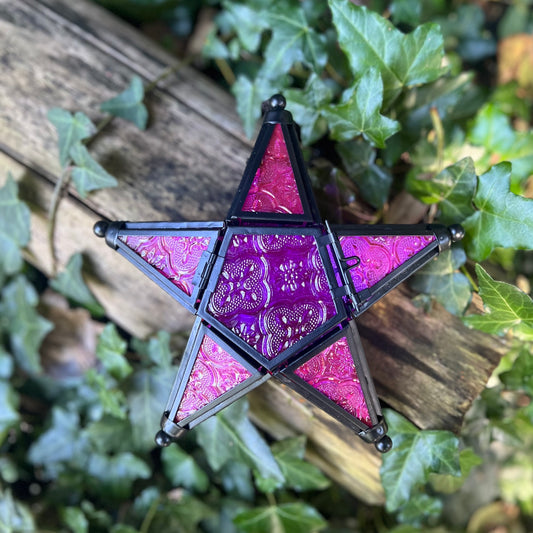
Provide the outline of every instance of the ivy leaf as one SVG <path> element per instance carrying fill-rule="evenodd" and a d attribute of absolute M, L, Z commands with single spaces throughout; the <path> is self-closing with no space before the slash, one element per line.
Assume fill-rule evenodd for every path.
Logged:
<path fill-rule="evenodd" d="M 181 492 L 179 499 L 164 499 L 151 525 L 150 530 L 155 532 L 162 531 L 190 533 L 195 533 L 199 531 L 199 523 L 207 520 L 214 515 L 213 508 L 185 491 Z"/>
<path fill-rule="evenodd" d="M 94 504 L 88 500 L 83 500 L 80 506 L 83 511 L 91 523 L 95 528 L 99 528 L 104 530 L 108 530 L 111 528 L 112 518 L 107 512 L 102 509 L 96 509 Z"/>
<path fill-rule="evenodd" d="M 449 431 L 421 431 L 396 412 L 389 409 L 386 416 L 390 429 L 390 435 L 394 443 L 393 449 L 387 454 L 383 456 L 383 463 L 380 471 L 382 483 L 386 494 L 386 507 L 389 512 L 397 510 L 406 505 L 412 496 L 415 489 L 426 483 L 430 473 L 449 474 L 459 476 L 460 472 L 458 445 L 458 439 Z"/>
<path fill-rule="evenodd" d="M 205 472 L 200 468 L 192 456 L 186 453 L 177 445 L 173 445 L 162 450 L 161 457 L 165 474 L 174 487 L 181 487 L 198 492 L 206 492 L 209 487 L 210 483 L 209 479 Z"/>
<path fill-rule="evenodd" d="M 114 416 L 103 416 L 101 419 L 91 422 L 84 430 L 90 442 L 92 449 L 100 453 L 118 453 L 131 450 L 131 443 L 130 443 L 132 428 L 129 420 L 120 419 Z"/>
<path fill-rule="evenodd" d="M 118 500 L 130 497 L 133 482 L 138 479 L 148 479 L 152 474 L 150 467 L 142 460 L 129 452 L 124 452 L 111 457 L 106 455 L 91 453 L 88 459 L 87 467 L 88 481 L 90 486 L 102 497 L 109 497 Z"/>
<path fill-rule="evenodd" d="M 472 202 L 478 210 L 463 222 L 466 233 L 465 242 L 467 253 L 473 260 L 480 261 L 485 260 L 496 247 L 533 249 L 533 200 L 518 196 L 510 192 L 511 165 L 505 162 L 494 166 L 487 172 L 478 178 L 478 187 Z"/>
<path fill-rule="evenodd" d="M 309 145 L 313 143 L 323 136 L 327 131 L 327 122 L 320 112 L 320 109 L 329 103 L 333 96 L 331 89 L 324 83 L 318 75 L 312 73 L 309 78 L 304 89 L 289 89 L 284 92 L 287 102 L 287 107 L 290 108 L 295 120 L 300 127 L 301 140 L 304 145 Z"/>
<path fill-rule="evenodd" d="M 247 76 L 239 75 L 231 90 L 236 99 L 237 111 L 243 123 L 244 130 L 247 137 L 251 139 L 254 134 L 257 121 L 261 114 L 261 103 L 268 97 L 270 92 L 266 87 L 262 87 L 257 83 L 251 81 Z"/>
<path fill-rule="evenodd" d="M 397 518 L 399 522 L 413 525 L 419 527 L 427 520 L 432 518 L 434 519 L 439 517 L 442 511 L 443 503 L 441 499 L 424 493 L 413 495 L 397 514 Z"/>
<path fill-rule="evenodd" d="M 416 26 L 420 23 L 420 19 L 422 12 L 421 0 L 394 0 L 390 5 L 390 9 L 392 20 L 395 25 L 402 23 L 411 26 Z"/>
<path fill-rule="evenodd" d="M 279 76 L 286 75 L 295 63 L 302 62 L 318 73 L 326 65 L 328 56 L 326 44 L 327 40 L 325 35 L 319 33 L 309 24 L 305 12 L 299 2 L 278 2 L 273 4 L 265 14 L 266 19 L 272 29 L 272 36 L 263 55 L 266 59 L 260 71 L 260 76 L 273 81 Z"/>
<path fill-rule="evenodd" d="M 69 154 L 76 165 L 71 169 L 71 176 L 77 191 L 84 199 L 88 192 L 98 189 L 117 186 L 117 180 L 103 169 L 92 157 L 86 148 L 82 145 L 78 143 L 71 148 Z"/>
<path fill-rule="evenodd" d="M 466 254 L 460 247 L 454 247 L 440 254 L 437 260 L 431 262 L 422 269 L 412 278 L 411 285 L 416 291 L 426 293 L 432 296 L 451 313 L 457 315 L 462 315 L 471 299 L 472 292 L 470 283 L 465 275 L 456 270 L 466 262 Z"/>
<path fill-rule="evenodd" d="M 234 519 L 234 523 L 241 530 L 247 533 L 310 533 L 317 532 L 325 528 L 327 524 L 321 515 L 314 508 L 307 504 L 303 503 L 287 503 L 289 504 L 275 505 L 264 507 L 259 507 L 239 513 Z"/>
<path fill-rule="evenodd" d="M 509 371 L 502 373 L 499 377 L 508 390 L 522 390 L 531 397 L 533 397 L 533 357 L 528 348 L 524 347 L 520 352 L 512 367 Z"/>
<path fill-rule="evenodd" d="M 96 352 L 96 356 L 102 363 L 107 372 L 112 376 L 118 380 L 122 380 L 132 372 L 132 367 L 128 362 L 124 355 L 126 350 L 127 344 L 120 336 L 115 325 L 110 322 L 105 327 L 99 337 Z"/>
<path fill-rule="evenodd" d="M 54 480 L 64 469 L 66 464 L 72 463 L 84 466 L 89 453 L 88 442 L 83 433 L 80 432 L 80 421 L 78 413 L 70 412 L 58 406 L 54 406 L 52 410 L 52 418 L 50 427 L 35 440 L 29 448 L 28 457 L 30 463 L 44 467 L 47 477 Z"/>
<path fill-rule="evenodd" d="M 9 381 L 0 380 L 0 445 L 3 443 L 10 429 L 16 425 L 19 421 L 18 404 L 18 396 Z"/>
<path fill-rule="evenodd" d="M 437 21 L 441 27 L 443 33 L 448 41 L 455 44 L 457 52 L 465 61 L 472 62 L 477 62 L 486 57 L 496 54 L 496 43 L 494 39 L 485 28 L 485 16 L 484 11 L 479 5 L 471 4 L 463 4 L 456 9 L 446 18 L 437 18 Z"/>
<path fill-rule="evenodd" d="M 67 298 L 89 310 L 93 316 L 98 317 L 104 316 L 105 312 L 104 308 L 99 304 L 87 286 L 82 275 L 83 257 L 81 253 L 75 253 L 69 260 L 63 272 L 50 281 L 50 286 L 61 294 Z"/>
<path fill-rule="evenodd" d="M 14 365 L 12 356 L 0 345 L 0 379 L 8 379 L 12 376 L 13 370 Z"/>
<path fill-rule="evenodd" d="M 148 112 L 143 102 L 144 98 L 144 88 L 143 83 L 140 77 L 135 75 L 132 78 L 129 86 L 123 92 L 112 98 L 102 103 L 100 106 L 101 111 L 109 113 L 114 116 L 122 118 L 135 124 L 141 130 L 145 130 L 148 118 Z"/>
<path fill-rule="evenodd" d="M 268 485 L 272 490 L 282 485 L 284 477 L 268 445 L 247 417 L 247 403 L 241 400 L 229 406 L 214 417 L 210 418 L 197 427 L 197 440 L 204 450 L 209 464 L 213 470 L 218 471 L 229 461 L 234 459 L 242 461 L 255 469 L 262 480 L 263 486 Z"/>
<path fill-rule="evenodd" d="M 229 20 L 229 22 L 236 33 L 240 42 L 246 51 L 253 53 L 257 51 L 261 42 L 261 35 L 264 29 L 268 28 L 268 21 L 265 16 L 265 13 L 260 10 L 254 9 L 254 7 L 244 4 L 226 1 L 223 4 L 225 10 L 224 14 Z"/>
<path fill-rule="evenodd" d="M 14 459 L 6 455 L 2 456 L 4 457 L 0 457 L 0 475 L 1 479 L 7 483 L 11 484 L 16 482 L 20 478 L 19 474 L 19 470 L 17 464 Z"/>
<path fill-rule="evenodd" d="M 11 350 L 17 362 L 23 370 L 29 373 L 39 373 L 41 370 L 39 350 L 42 341 L 53 327 L 52 323 L 40 316 L 35 309 L 38 303 L 38 296 L 36 291 L 24 276 L 17 276 L 2 290 L 2 300 L 0 304 L 0 315 L 5 321 L 10 342 Z"/>
<path fill-rule="evenodd" d="M 18 199 L 18 185 L 9 172 L 8 177 L 4 186 L 0 190 L 0 281 L 2 277 L 2 273 L 13 274 L 21 269 L 23 262 L 20 249 L 28 244 L 30 237 L 30 211 L 26 204 Z"/>
<path fill-rule="evenodd" d="M 444 56 L 443 39 L 438 24 L 424 24 L 418 27 L 410 34 L 404 34 L 394 27 L 391 22 L 385 19 L 375 12 L 343 0 L 328 0 L 333 16 L 333 21 L 338 33 L 340 45 L 348 57 L 354 75 L 359 78 L 370 68 L 377 68 L 383 81 L 383 102 L 386 109 L 396 98 L 404 87 L 427 83 L 435 80 L 446 72 L 441 63 Z"/>
<path fill-rule="evenodd" d="M 97 373 L 95 369 L 90 369 L 86 374 L 86 380 L 88 385 L 93 388 L 98 395 L 100 406 L 103 412 L 112 416 L 123 421 L 126 417 L 126 403 L 124 394 L 121 390 L 116 388 L 116 383 L 114 379 Z"/>
<path fill-rule="evenodd" d="M 60 512 L 61 518 L 65 525 L 74 533 L 87 533 L 89 530 L 89 523 L 86 516 L 80 508 L 76 507 L 68 506 L 70 507 L 63 507 Z"/>
<path fill-rule="evenodd" d="M 171 365 L 173 357 L 170 347 L 170 334 L 165 331 L 159 331 L 156 336 L 151 337 L 148 341 L 142 341 L 138 339 L 133 339 L 133 348 L 140 354 L 147 357 L 151 362 L 163 368 L 167 368 Z"/>
<path fill-rule="evenodd" d="M 227 46 L 221 39 L 217 37 L 217 31 L 216 27 L 213 27 L 206 37 L 202 50 L 202 56 L 207 58 L 218 59 L 227 59 L 229 56 L 229 51 Z"/>
<path fill-rule="evenodd" d="M 274 93 L 280 91 L 285 85 L 283 79 L 277 79 L 277 85 L 266 79 L 258 77 L 253 82 L 247 77 L 243 75 L 239 75 L 235 83 L 232 85 L 231 90 L 236 99 L 237 111 L 243 123 L 244 130 L 247 137 L 251 139 L 254 134 L 257 122 L 261 115 L 261 104 Z"/>
<path fill-rule="evenodd" d="M 533 301 L 530 297 L 515 286 L 492 279 L 479 263 L 476 267 L 476 273 L 478 277 L 480 293 L 486 312 L 482 315 L 471 315 L 464 318 L 464 322 L 469 326 L 491 334 L 502 334 L 511 329 L 517 336 L 529 340 L 533 340 Z"/>
<path fill-rule="evenodd" d="M 472 469 L 476 466 L 480 465 L 483 461 L 470 447 L 465 449 L 461 450 L 459 458 L 461 473 L 461 477 L 439 474 L 430 474 L 429 478 L 431 486 L 437 491 L 444 494 L 451 494 L 458 491 L 460 487 L 464 484 Z"/>
<path fill-rule="evenodd" d="M 478 165 L 487 168 L 491 165 L 503 161 L 508 161 L 512 163 L 511 187 L 514 192 L 521 191 L 521 184 L 533 173 L 533 151 L 532 147 L 533 137 L 532 131 L 518 132 L 513 129 L 510 117 L 501 109 L 502 103 L 488 103 L 478 112 L 470 128 L 467 139 L 472 144 L 483 147 L 485 154 L 478 161 Z M 509 114 L 516 114 L 513 108 Z"/>
<path fill-rule="evenodd" d="M 374 207 L 381 208 L 387 200 L 393 179 L 388 169 L 376 163 L 376 150 L 367 143 L 361 140 L 338 143 L 335 147 L 341 158 L 345 169 L 349 177 L 357 184 L 359 192 L 364 200 Z"/>
<path fill-rule="evenodd" d="M 226 494 L 230 496 L 234 496 L 242 500 L 253 501 L 255 497 L 255 488 L 252 480 L 251 471 L 248 465 L 238 461 L 229 461 L 220 469 L 220 474 L 222 485 Z"/>
<path fill-rule="evenodd" d="M 408 191 L 424 203 L 431 204 L 438 203 L 440 211 L 439 220 L 445 224 L 450 224 L 460 222 L 475 212 L 471 201 L 476 191 L 477 178 L 473 160 L 468 157 L 446 168 L 431 180 L 423 180 L 409 177 L 407 187 Z"/>
<path fill-rule="evenodd" d="M 469 131 L 468 138 L 472 144 L 484 146 L 491 153 L 500 153 L 505 152 L 511 148 L 515 137 L 515 133 L 511 125 L 509 117 L 499 110 L 496 105 L 489 103 L 484 106 L 478 113 Z"/>
<path fill-rule="evenodd" d="M 53 108 L 48 111 L 47 118 L 56 128 L 58 135 L 59 157 L 62 168 L 66 166 L 71 156 L 70 152 L 73 147 L 81 141 L 91 136 L 96 130 L 96 128 L 90 119 L 83 112 L 76 112 L 74 115 L 67 111 L 59 108 Z"/>
<path fill-rule="evenodd" d="M 130 406 L 129 417 L 132 427 L 131 439 L 135 450 L 148 451 L 154 447 L 154 437 L 159 428 L 162 411 L 162 407 L 166 404 L 174 379 L 177 370 L 175 367 L 161 368 L 154 367 L 149 369 L 144 369 L 136 372 L 132 375 L 127 398 Z"/>
<path fill-rule="evenodd" d="M 348 141 L 359 135 L 363 135 L 366 140 L 381 148 L 385 147 L 385 140 L 401 129 L 399 123 L 380 114 L 383 101 L 383 85 L 378 69 L 370 68 L 361 78 L 355 87 L 345 95 L 341 104 L 324 107 L 321 114 L 328 120 L 332 138 L 339 141 Z"/>
<path fill-rule="evenodd" d="M 3 491 L 0 488 L 0 527 L 2 531 L 7 533 L 16 532 L 21 532 L 38 531 L 31 512 L 25 505 L 13 499 L 11 491 L 7 489 Z"/>
<path fill-rule="evenodd" d="M 452 126 L 459 120 L 471 117 L 477 112 L 484 99 L 482 92 L 474 83 L 474 72 L 464 72 L 456 76 L 440 78 L 434 82 L 424 85 L 410 88 L 395 106 L 398 111 L 398 119 L 402 124 L 402 132 L 407 133 L 414 141 L 419 139 L 423 130 L 428 130 L 432 128 L 431 109 L 435 110 L 444 126 Z"/>
<path fill-rule="evenodd" d="M 327 488 L 330 484 L 329 479 L 325 477 L 318 468 L 304 460 L 306 436 L 304 436 L 286 439 L 275 443 L 272 447 L 272 451 L 277 462 L 286 480 L 286 486 L 292 488 L 297 491 L 318 490 Z"/>

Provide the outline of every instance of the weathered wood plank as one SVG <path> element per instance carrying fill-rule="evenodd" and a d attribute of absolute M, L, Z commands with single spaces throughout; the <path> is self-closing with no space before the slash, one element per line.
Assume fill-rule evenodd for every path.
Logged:
<path fill-rule="evenodd" d="M 72 253 L 82 251 L 88 260 L 89 284 L 113 320 L 140 337 L 160 328 L 175 332 L 189 328 L 193 320 L 181 307 L 92 234 L 92 224 L 100 218 L 131 220 L 222 220 L 239 181 L 251 144 L 244 140 L 229 97 L 201 75 L 186 68 L 149 95 L 150 125 L 146 132 L 137 131 L 132 125 L 116 120 L 90 148 L 97 159 L 119 179 L 119 188 L 96 192 L 83 201 L 72 190 L 59 207 L 55 245 L 60 265 L 64 265 Z M 46 273 L 51 273 L 51 259 L 46 240 L 46 213 L 54 184 L 61 174 L 57 156 L 55 132 L 45 117 L 48 109 L 55 106 L 87 112 L 95 121 L 100 120 L 97 104 L 125 87 L 134 72 L 146 80 L 156 77 L 166 65 L 175 61 L 132 29 L 90 3 L 61 0 L 0 0 L 0 63 L 5 73 L 0 89 L 0 181 L 4 181 L 7 169 L 11 169 L 21 184 L 22 195 L 32 207 L 33 234 L 29 250 L 31 260 Z M 459 320 L 437 307 L 428 316 L 411 304 L 409 291 L 405 288 L 393 292 L 360 318 L 359 325 L 380 398 L 423 428 L 459 429 L 466 410 L 483 387 L 506 347 L 505 343 L 482 334 L 466 330 Z M 253 418 L 276 438 L 302 431 L 309 436 L 309 456 L 336 480 L 367 502 L 378 503 L 384 499 L 378 476 L 379 458 L 372 448 L 361 443 L 353 434 L 281 386 L 269 383 L 251 394 Z"/>

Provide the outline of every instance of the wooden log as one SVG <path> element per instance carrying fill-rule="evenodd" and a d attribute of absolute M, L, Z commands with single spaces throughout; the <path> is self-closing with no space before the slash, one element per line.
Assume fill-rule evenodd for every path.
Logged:
<path fill-rule="evenodd" d="M 188 330 L 193 320 L 178 304 L 92 234 L 92 226 L 100 217 L 115 220 L 223 220 L 243 171 L 252 144 L 243 137 L 231 97 L 193 69 L 185 68 L 159 85 L 147 98 L 151 119 L 146 133 L 116 119 L 90 147 L 97 160 L 119 179 L 118 188 L 96 192 L 83 200 L 71 189 L 58 209 L 55 249 L 61 267 L 73 253 L 82 251 L 88 262 L 87 281 L 112 320 L 140 338 L 162 328 L 172 332 Z M 99 121 L 98 104 L 125 87 L 134 73 L 149 82 L 176 61 L 129 26 L 89 2 L 60 0 L 0 0 L 0 63 L 4 71 L 0 89 L 0 183 L 9 169 L 20 183 L 22 196 L 32 208 L 32 237 L 27 257 L 46 274 L 52 274 L 52 262 L 47 240 L 47 212 L 53 188 L 61 174 L 54 131 L 45 115 L 52 106 L 82 111 Z M 437 306 L 428 315 L 411 303 L 411 293 L 405 287 L 390 294 L 357 320 L 380 398 L 422 428 L 460 429 L 466 411 L 483 387 L 506 348 L 505 342 L 465 328 L 459 320 Z M 360 442 L 351 432 L 279 384 L 268 383 L 251 394 L 252 415 L 257 424 L 277 438 L 304 432 L 309 438 L 309 458 L 359 498 L 375 504 L 384 502 L 379 476 L 380 458 L 373 448 Z"/>

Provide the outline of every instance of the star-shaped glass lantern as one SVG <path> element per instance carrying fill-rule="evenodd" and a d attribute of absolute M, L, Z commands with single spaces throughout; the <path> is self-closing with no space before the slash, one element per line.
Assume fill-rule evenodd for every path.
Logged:
<path fill-rule="evenodd" d="M 462 236 L 461 226 L 419 225 L 360 225 L 330 226 L 322 223 L 302 158 L 291 114 L 285 110 L 285 99 L 277 94 L 267 102 L 264 121 L 226 221 L 189 223 L 157 222 L 97 222 L 94 232 L 197 316 L 155 442 L 165 445 L 274 376 L 384 452 L 392 445 L 367 365 L 354 319 L 394 287 Z"/>

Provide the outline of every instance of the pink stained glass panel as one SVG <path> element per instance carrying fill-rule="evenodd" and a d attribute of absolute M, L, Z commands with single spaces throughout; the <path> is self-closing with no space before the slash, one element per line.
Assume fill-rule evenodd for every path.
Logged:
<path fill-rule="evenodd" d="M 304 212 L 292 166 L 280 124 L 276 124 L 273 133 L 243 205 L 242 210 L 246 212 L 269 213 L 303 214 Z"/>
<path fill-rule="evenodd" d="M 120 237 L 124 243 L 190 297 L 194 291 L 192 281 L 203 253 L 209 247 L 210 237 L 174 236 L 150 236 L 129 235 Z"/>
<path fill-rule="evenodd" d="M 226 253 L 225 260 L 216 286 L 207 306 L 208 312 L 268 360 L 272 360 L 294 344 L 313 332 L 336 315 L 337 311 L 329 287 L 327 278 L 314 235 L 286 235 L 274 234 L 252 235 L 234 235 Z"/>
<path fill-rule="evenodd" d="M 296 369 L 295 374 L 307 383 L 352 415 L 367 425 L 372 425 L 367 405 L 355 367 L 348 342 L 346 337 L 343 337 Z"/>
<path fill-rule="evenodd" d="M 359 265 L 351 269 L 350 273 L 356 292 L 370 288 L 396 269 L 435 240 L 435 235 L 416 235 L 402 236 L 378 235 L 376 236 L 341 236 L 339 239 L 344 256 L 348 258 L 356 255 L 360 260 Z M 356 260 L 348 261 L 348 265 L 354 265 Z"/>
<path fill-rule="evenodd" d="M 234 359 L 211 338 L 206 335 L 203 339 L 196 359 L 175 418 L 176 422 L 184 419 L 205 406 L 247 379 L 252 375 L 243 365 Z"/>

